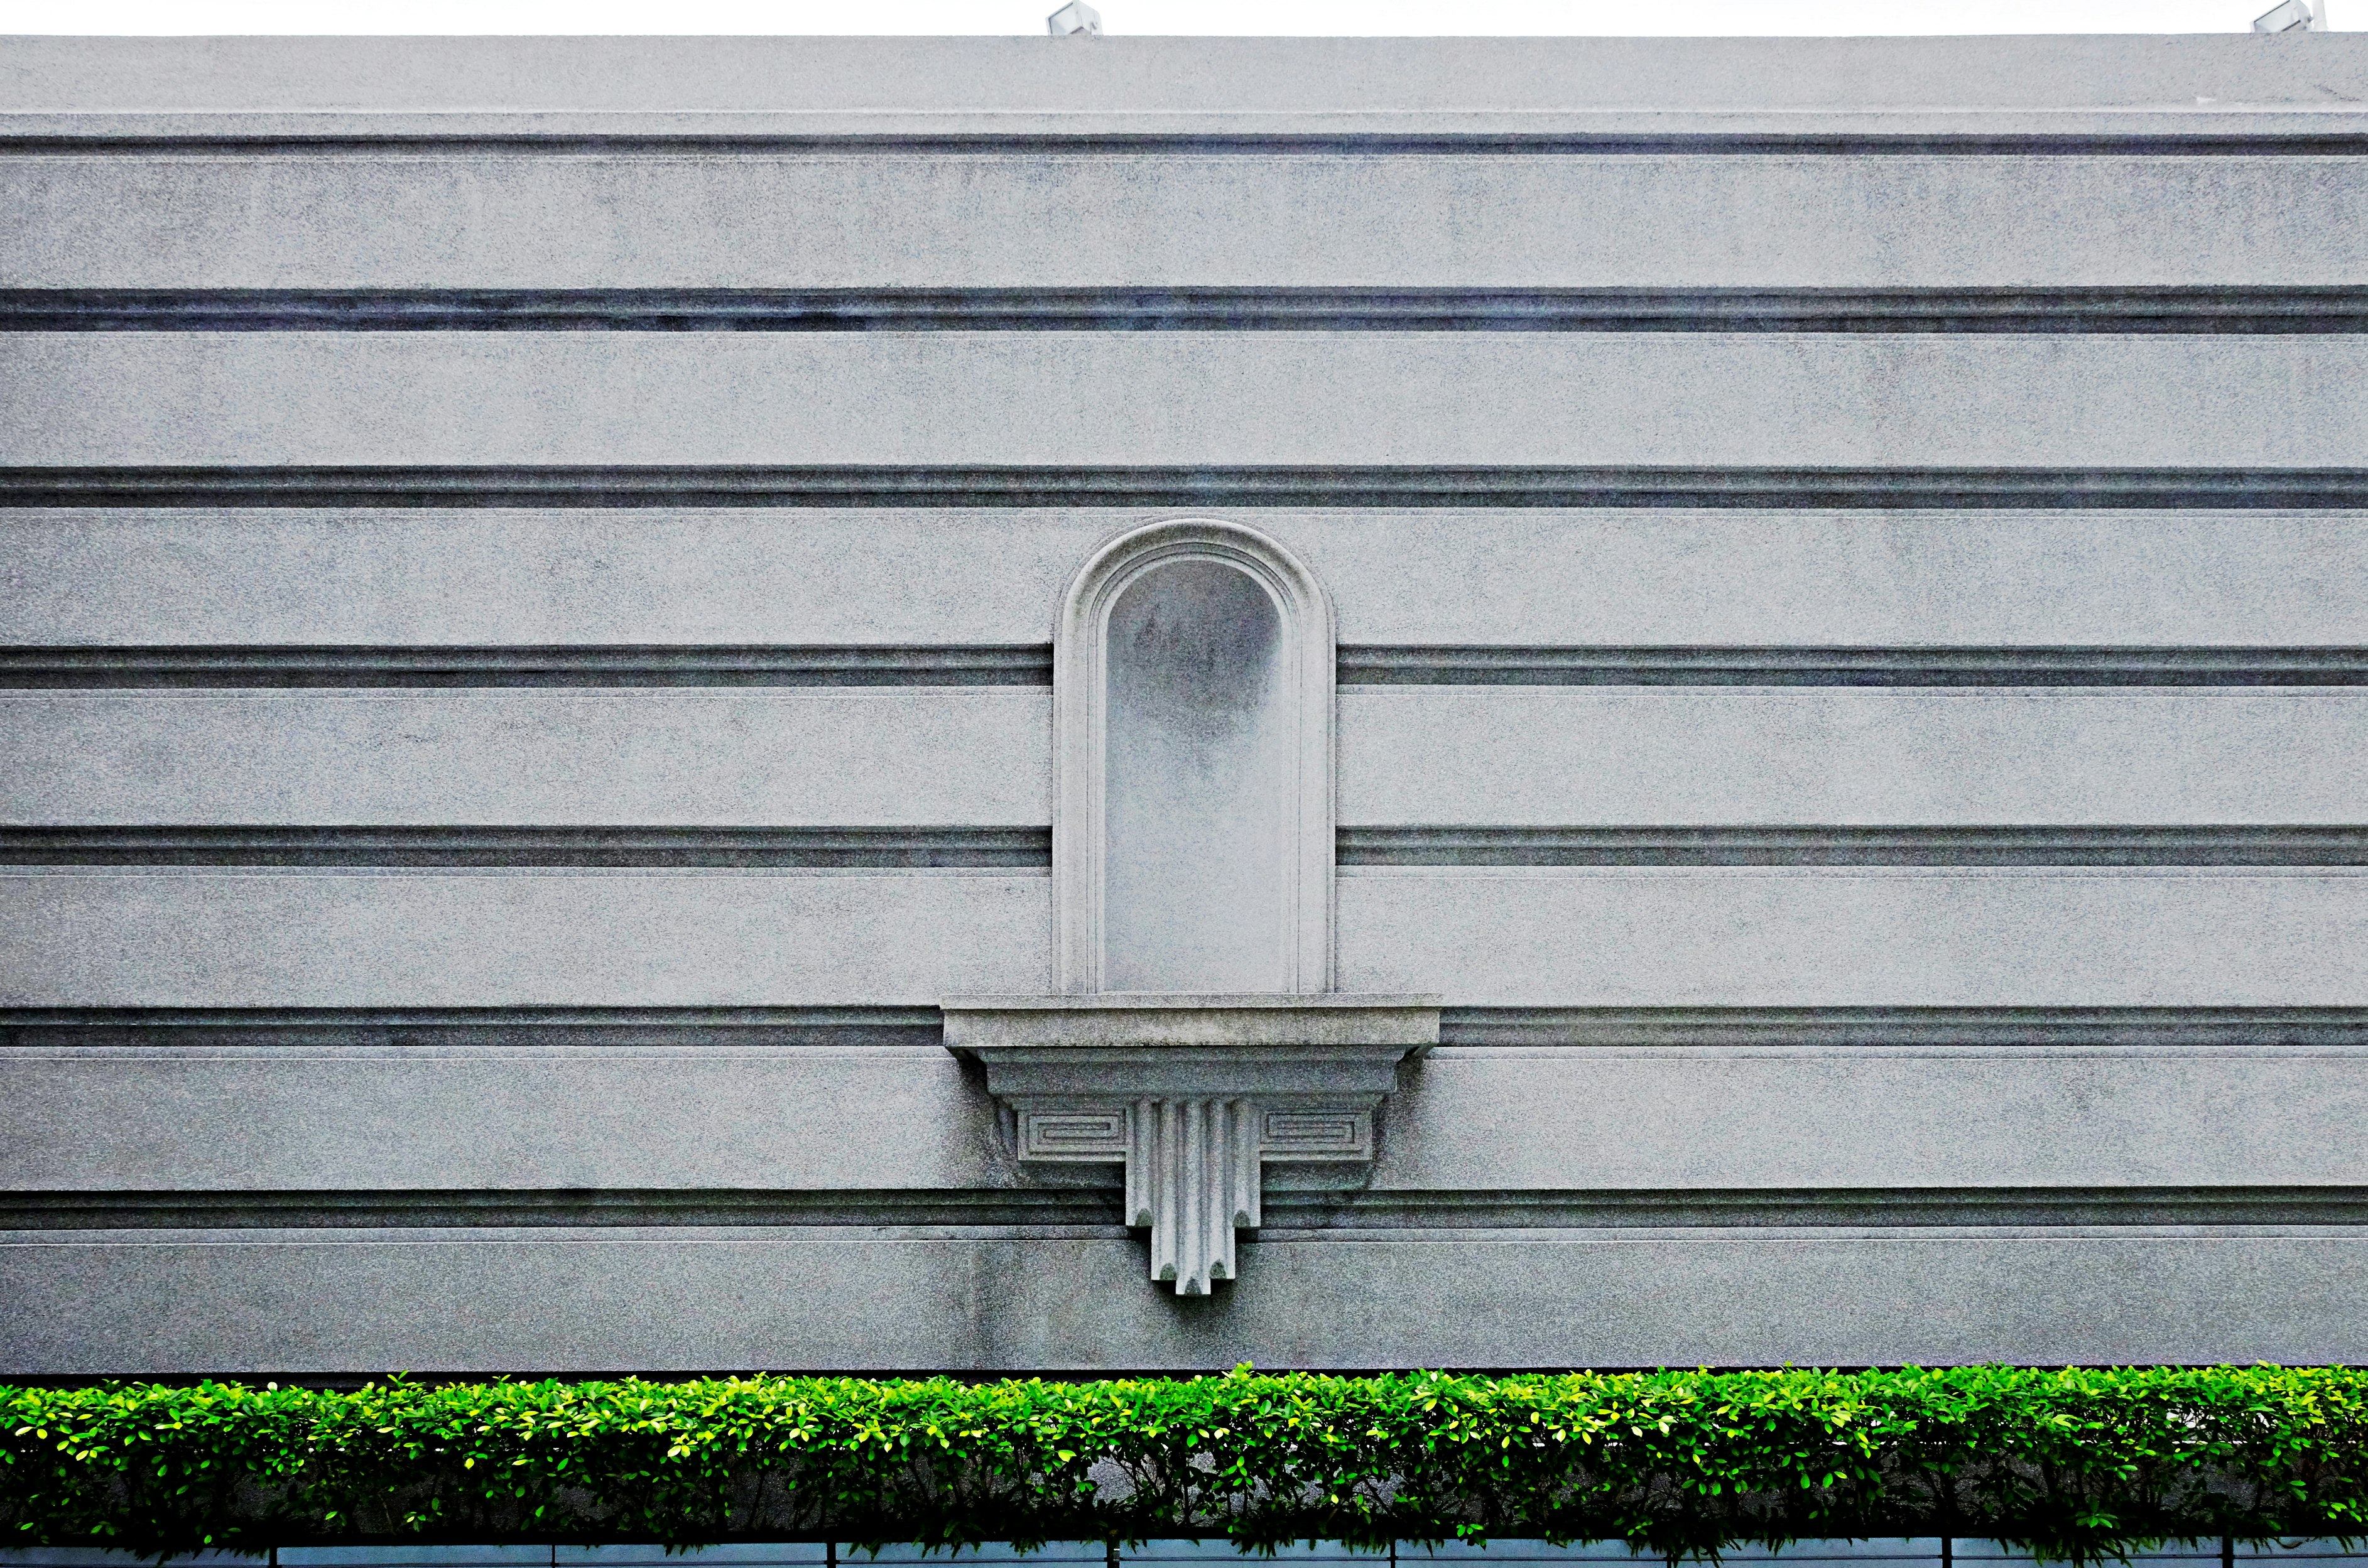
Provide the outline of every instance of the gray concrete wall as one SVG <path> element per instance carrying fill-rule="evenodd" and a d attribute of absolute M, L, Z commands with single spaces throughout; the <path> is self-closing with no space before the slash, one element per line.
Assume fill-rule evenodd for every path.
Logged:
<path fill-rule="evenodd" d="M 0 824 L 646 824 L 650 825 L 1039 826 L 1049 823 L 1049 701 L 1040 689 L 859 690 L 65 691 L 0 696 Z M 1563 826 L 1577 824 L 2355 824 L 2368 819 L 2368 692 L 2356 687 L 1989 689 L 1403 686 L 1352 687 L 1339 698 L 1341 822 L 1350 824 Z"/>
<path fill-rule="evenodd" d="M 947 690 L 780 691 L 656 689 L 92 692 L 0 696 L 0 768 L 8 780 L 0 817 L 23 824 L 530 824 L 736 825 L 1042 824 L 1049 822 L 1049 704 L 1044 692 L 971 687 Z"/>
<path fill-rule="evenodd" d="M 1511 39 L 1111 39 L 1090 44 L 1043 39 L 404 39 L 13 40 L 6 113 L 24 134 L 115 135 L 134 125 L 163 134 L 416 134 L 529 126 L 561 134 L 599 130 L 737 135 L 755 128 L 805 135 L 1004 131 L 1028 135 L 1186 131 L 1491 133 L 1725 127 L 1804 134 L 1843 127 L 1872 139 L 1950 128 L 2097 134 L 2235 132 L 2268 137 L 2357 124 L 2368 60 L 2357 39 L 2230 36 L 1794 40 Z"/>
<path fill-rule="evenodd" d="M 1837 467 L 2345 468 L 2368 447 L 2368 347 L 2356 336 L 1435 333 L 18 333 L 0 341 L 0 462 L 13 466 L 348 465 L 1571 465 Z"/>
<path fill-rule="evenodd" d="M 2251 1223 L 2325 1221 L 2356 1199 L 2302 1190 L 2368 1187 L 2368 1153 L 2351 1132 L 2368 1113 L 2368 1059 L 2357 1051 L 2264 1047 L 2181 1051 L 1921 1046 L 1653 1051 L 1620 1046 L 1440 1047 L 1388 1104 L 1371 1194 L 1333 1216 L 1351 1227 L 1422 1223 L 1433 1195 L 1451 1195 L 1456 1220 L 1504 1229 L 1573 1219 L 1591 1194 L 1656 1195 L 1663 1223 L 1696 1191 L 1703 1213 L 1770 1193 L 1830 1222 L 1867 1223 L 1881 1195 L 1917 1196 L 1964 1224 L 2058 1202 L 2087 1213 L 2200 1218 L 2213 1207 Z M 216 1193 L 220 1218 L 256 1223 L 305 1194 L 438 1193 L 629 1192 L 680 1209 L 735 1189 L 814 1215 L 892 1221 L 898 1194 L 977 1195 L 982 1221 L 1010 1221 L 1018 1179 L 1001 1157 L 992 1103 L 943 1051 L 836 1042 L 770 1050 L 715 1043 L 698 1049 L 334 1048 L 312 1040 L 233 1050 L 197 1043 L 146 1052 L 21 1047 L 0 1062 L 10 1131 L 0 1157 L 11 1192 L 146 1193 L 153 1224 L 187 1194 Z"/>
<path fill-rule="evenodd" d="M 2058 40 L 0 40 L 0 1375 L 775 1369 L 920 1369 L 2361 1359 L 2368 1100 L 2368 39 L 2317 36 Z M 1079 564 L 1127 528 L 1188 517 L 1254 527 L 1307 562 L 1338 617 L 1337 969 L 1343 988 L 1439 994 L 1446 1032 L 1382 1108 L 1372 1171 L 1347 1193 L 1278 1166 L 1239 1280 L 1196 1302 L 1154 1290 L 1107 1169 L 1026 1174 L 980 1074 L 940 1048 L 940 1000 L 1052 983 L 1053 628 Z"/>
<path fill-rule="evenodd" d="M 283 872 L 177 869 L 121 871 L 42 870 L 0 878 L 11 940 L 8 1006 L 426 1006 L 930 1004 L 946 994 L 1036 993 L 1049 987 L 1049 885 L 1042 873 L 899 872 Z"/>
<path fill-rule="evenodd" d="M 2355 1282 L 2368 1257 L 2352 1233 L 2191 1234 L 2135 1228 L 1850 1235 L 1444 1236 L 1247 1243 L 1239 1284 L 1196 1302 L 1147 1289 L 1139 1244 L 1123 1239 L 851 1239 L 840 1226 L 817 1233 L 774 1225 L 759 1232 L 694 1230 L 295 1233 L 51 1233 L 0 1244 L 20 1360 L 60 1373 L 341 1369 L 356 1364 L 474 1372 L 530 1364 L 555 1371 L 752 1368 L 1222 1369 L 1242 1363 L 1338 1368 L 1802 1363 L 2355 1361 L 2368 1354 Z"/>
<path fill-rule="evenodd" d="M 2359 155 L 2290 157 L 1759 156 L 1654 153 L 1517 159 L 1447 153 L 1394 161 L 1357 155 L 911 155 L 891 159 L 598 154 L 564 159 L 427 151 L 397 159 L 56 155 L 0 170 L 0 196 L 28 220 L 0 237 L 0 278 L 14 288 L 485 288 L 1291 286 L 1912 288 L 2351 283 L 2359 278 L 2368 224 Z"/>
<path fill-rule="evenodd" d="M 1339 985 L 1352 993 L 1438 994 L 1474 1006 L 2355 1006 L 2368 977 L 2368 868 L 1346 867 L 1338 888 Z M 982 869 L 388 870 L 69 867 L 0 874 L 0 905 L 11 932 L 8 1006 L 96 1007 L 928 1005 L 951 994 L 1042 993 L 1049 983 L 1050 891 L 1045 874 Z"/>
<path fill-rule="evenodd" d="M 1184 504 L 1159 513 L 1132 507 L 764 508 L 28 508 L 0 513 L 9 593 L 0 596 L 0 631 L 11 645 L 834 644 L 931 646 L 1049 642 L 1061 591 L 1095 546 L 1129 528 L 1182 512 L 1254 525 L 1298 552 L 1326 585 L 1348 645 L 1955 645 L 2357 646 L 2368 642 L 2368 533 L 2362 510 L 2020 509 L 1272 507 L 1251 510 Z"/>

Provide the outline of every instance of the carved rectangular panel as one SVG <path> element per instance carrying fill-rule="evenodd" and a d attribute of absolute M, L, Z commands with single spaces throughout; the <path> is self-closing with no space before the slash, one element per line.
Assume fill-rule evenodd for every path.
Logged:
<path fill-rule="evenodd" d="M 1131 1146 L 1128 1107 L 1119 1102 L 1109 1105 L 1054 1108 L 1022 1108 L 1019 1114 L 1020 1159 L 1118 1162 L 1128 1157 Z"/>
<path fill-rule="evenodd" d="M 1269 1107 L 1262 1113 L 1260 1127 L 1260 1153 L 1265 1158 L 1297 1160 L 1363 1160 L 1372 1158 L 1372 1122 L 1370 1110 L 1350 1107 Z"/>

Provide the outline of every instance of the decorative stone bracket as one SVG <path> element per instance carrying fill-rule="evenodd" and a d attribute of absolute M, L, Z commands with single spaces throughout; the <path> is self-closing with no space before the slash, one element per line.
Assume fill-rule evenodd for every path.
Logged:
<path fill-rule="evenodd" d="M 1238 1278 L 1235 1230 L 1261 1223 L 1263 1167 L 1267 1161 L 1367 1168 L 1373 1155 L 1373 1112 L 1395 1085 L 1397 1063 L 1438 1042 L 1438 998 L 1314 994 L 1215 995 L 1109 993 L 1071 996 L 952 998 L 942 1003 L 948 1048 L 984 1064 L 990 1091 L 1012 1109 L 1022 1165 L 1122 1163 L 1127 1224 L 1151 1230 L 1151 1275 L 1186 1295 L 1208 1294 L 1214 1280 Z"/>

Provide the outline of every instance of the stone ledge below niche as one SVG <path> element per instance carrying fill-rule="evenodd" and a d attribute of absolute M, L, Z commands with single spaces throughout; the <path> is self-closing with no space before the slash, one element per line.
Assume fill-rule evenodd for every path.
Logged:
<path fill-rule="evenodd" d="M 1399 1062 L 1438 1041 L 1439 999 L 1426 996 L 1104 994 L 1082 995 L 951 998 L 943 1004 L 948 1048 L 983 1064 L 990 1091 L 1008 1113 L 1018 1164 L 1048 1175 L 1087 1164 L 1123 1166 L 1125 1222 L 1151 1232 L 1151 1276 L 1193 1296 L 1238 1276 L 1237 1230 L 1259 1226 L 1265 1166 L 1269 1160 L 1345 1168 L 1344 1186 L 1354 1186 L 1372 1166 L 1374 1109 L 1395 1086 Z"/>

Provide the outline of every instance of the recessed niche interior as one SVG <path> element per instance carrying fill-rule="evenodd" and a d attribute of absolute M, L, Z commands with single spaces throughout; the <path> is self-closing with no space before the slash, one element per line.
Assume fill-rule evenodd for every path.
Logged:
<path fill-rule="evenodd" d="M 1103 986 L 1115 991 L 1254 993 L 1293 989 L 1288 834 L 1296 800 L 1296 748 L 1281 685 L 1283 615 L 1267 588 L 1247 571 L 1220 560 L 1184 558 L 1153 565 L 1120 591 L 1107 620 L 1103 897 Z"/>

